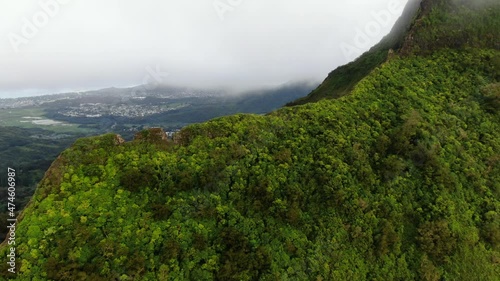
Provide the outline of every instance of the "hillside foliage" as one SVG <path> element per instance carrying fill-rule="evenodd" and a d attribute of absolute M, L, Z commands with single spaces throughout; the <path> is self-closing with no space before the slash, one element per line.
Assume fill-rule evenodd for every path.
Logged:
<path fill-rule="evenodd" d="M 186 127 L 176 136 L 175 141 L 141 140 L 118 145 L 115 135 L 80 139 L 54 162 L 22 216 L 16 232 L 19 273 L 14 280 L 497 280 L 500 275 L 500 129 L 498 82 L 500 51 L 467 48 L 459 50 L 445 49 L 426 56 L 393 57 L 357 84 L 351 94 L 338 99 L 282 109 L 268 115 L 236 115 Z M 0 277 L 8 278 L 7 264 L 0 265 Z M 0 248 L 0 256 L 7 256 L 7 246 Z"/>

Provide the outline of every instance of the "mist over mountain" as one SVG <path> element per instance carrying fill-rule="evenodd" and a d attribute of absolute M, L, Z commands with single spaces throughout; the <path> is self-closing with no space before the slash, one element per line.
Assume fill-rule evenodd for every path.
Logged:
<path fill-rule="evenodd" d="M 497 35 L 500 28 L 500 5 L 499 1 L 424 0 L 410 1 L 391 34 L 354 61 L 331 72 L 322 84 L 306 97 L 268 114 L 236 114 L 185 127 L 168 139 L 159 127 L 136 132 L 134 140 L 125 142 L 117 133 L 79 139 L 52 163 L 27 207 L 19 216 L 15 229 L 15 248 L 10 244 L 12 231 L 0 247 L 0 256 L 15 256 L 15 274 L 9 272 L 13 264 L 0 263 L 0 277 L 19 280 L 497 280 L 500 275 L 500 48 Z M 259 106 L 259 98 L 254 94 L 248 101 Z"/>
<path fill-rule="evenodd" d="M 300 0 L 276 0 L 270 5 L 267 0 L 237 1 L 217 0 L 209 1 L 111 0 L 104 2 L 97 0 L 76 1 L 45 0 L 36 2 L 8 1 L 2 2 L 0 32 L 3 36 L 0 42 L 0 98 L 68 92 L 95 90 L 112 86 L 124 88 L 147 83 L 151 75 L 157 75 L 165 83 L 205 89 L 210 88 L 230 87 L 234 90 L 246 91 L 303 79 L 319 80 L 333 66 L 343 64 L 346 60 L 342 53 L 336 51 L 339 43 L 350 39 L 354 28 L 370 16 L 371 11 L 386 8 L 388 0 L 363 1 L 363 6 L 356 2 L 311 0 L 306 5 Z M 373 39 L 374 43 L 388 32 L 393 22 L 399 14 L 395 14 Z M 408 0 L 395 0 L 401 8 Z"/>
<path fill-rule="evenodd" d="M 439 49 L 472 47 L 500 49 L 496 28 L 499 24 L 497 2 L 493 0 L 482 0 L 474 1 L 470 0 L 432 1 L 410 0 L 404 10 L 402 15 L 397 21 L 391 32 L 376 45 L 351 63 L 340 67 L 331 72 L 321 85 L 306 97 L 293 102 L 288 105 L 294 105 L 317 101 L 326 98 L 337 98 L 350 93 L 357 83 L 377 67 L 384 63 L 393 52 L 399 50 L 399 54 L 406 56 L 413 54 L 429 54 Z"/>

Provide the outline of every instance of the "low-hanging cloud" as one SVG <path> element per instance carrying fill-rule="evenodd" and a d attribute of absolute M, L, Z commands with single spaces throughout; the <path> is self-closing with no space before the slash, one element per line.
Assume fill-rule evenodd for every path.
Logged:
<path fill-rule="evenodd" d="M 389 1 L 399 1 L 403 6 L 407 0 L 371 0 L 339 1 L 315 0 L 308 1 L 294 0 L 209 0 L 175 0 L 171 1 L 151 0 L 138 1 L 126 0 L 63 0 L 15 1 L 1 0 L 0 5 L 0 97 L 9 97 L 27 93 L 38 94 L 116 86 L 123 87 L 141 84 L 148 67 L 160 66 L 162 70 L 169 73 L 166 84 L 196 87 L 231 87 L 237 89 L 247 89 L 280 84 L 290 81 L 308 79 L 321 80 L 334 68 L 350 60 L 342 53 L 341 44 L 352 42 L 354 32 L 373 20 L 373 13 L 387 8 Z M 397 16 L 393 16 L 372 39 L 374 44 L 389 31 Z"/>

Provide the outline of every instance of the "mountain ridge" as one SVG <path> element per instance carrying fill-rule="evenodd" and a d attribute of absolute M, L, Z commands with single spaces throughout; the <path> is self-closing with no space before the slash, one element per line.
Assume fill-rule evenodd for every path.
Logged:
<path fill-rule="evenodd" d="M 307 96 L 287 104 L 288 107 L 318 101 L 325 98 L 337 98 L 349 93 L 361 79 L 387 60 L 390 52 L 395 52 L 404 56 L 415 54 L 425 55 L 439 48 L 460 48 L 464 46 L 486 48 L 500 49 L 500 44 L 495 38 L 495 30 L 492 26 L 498 26 L 500 17 L 498 13 L 499 3 L 493 0 L 481 0 L 477 1 L 461 0 L 410 0 L 390 33 L 377 44 L 352 62 L 339 67 L 330 73 L 320 86 L 314 90 Z M 455 27 L 459 31 L 471 23 L 477 23 L 463 33 L 472 35 L 482 23 L 477 24 L 478 18 L 473 15 L 484 14 L 488 9 L 491 14 L 486 17 L 490 21 L 490 28 L 483 30 L 481 35 L 471 36 L 473 46 L 468 42 L 461 42 L 468 36 L 461 38 L 454 32 L 450 32 L 451 36 L 445 34 Z M 456 10 L 455 22 L 434 22 L 432 26 L 444 26 L 443 31 L 438 28 L 436 33 L 429 27 L 429 23 L 421 19 L 428 19 L 433 10 L 441 11 L 446 10 Z M 480 11 L 472 15 L 468 13 L 472 10 Z M 461 20 L 461 16 L 467 16 L 470 18 Z M 485 41 L 481 40 L 481 36 L 487 37 Z M 414 38 L 416 33 L 421 37 Z M 438 43 L 439 38 L 445 39 Z M 445 27 L 448 23 L 452 27 Z M 432 38 L 425 38 L 425 36 L 432 36 Z M 452 25 L 458 23 L 458 27 Z M 453 12 L 447 11 L 448 15 Z"/>
<path fill-rule="evenodd" d="M 265 116 L 240 114 L 186 127 L 171 141 L 136 141 L 120 144 L 115 134 L 79 140 L 56 161 L 46 174 L 17 228 L 20 271 L 18 276 L 7 275 L 7 264 L 0 264 L 0 276 L 26 280 L 32 278 L 55 280 L 428 280 L 496 280 L 500 273 L 500 164 L 499 65 L 500 53 L 490 39 L 474 41 L 481 36 L 499 28 L 495 9 L 477 11 L 469 19 L 480 19 L 464 36 L 471 38 L 471 47 L 461 40 L 464 35 L 452 33 L 443 37 L 451 46 L 432 48 L 428 54 L 413 46 L 409 54 L 396 52 L 392 58 L 374 68 L 353 86 L 351 94 L 278 110 Z M 432 30 L 434 20 L 439 27 L 455 26 L 456 17 L 442 5 L 453 2 L 424 0 L 429 12 L 418 18 L 424 25 L 412 24 L 413 28 L 432 31 L 425 35 L 413 34 L 412 45 L 424 46 L 444 29 Z M 3 243 L 0 253 L 4 257 L 8 250 Z"/>

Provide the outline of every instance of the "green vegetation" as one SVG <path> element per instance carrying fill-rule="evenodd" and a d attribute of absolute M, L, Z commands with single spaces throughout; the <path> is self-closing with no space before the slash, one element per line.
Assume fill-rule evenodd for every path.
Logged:
<path fill-rule="evenodd" d="M 53 163 L 21 217 L 16 232 L 18 275 L 8 275 L 6 263 L 0 263 L 0 277 L 19 280 L 495 280 L 500 276 L 500 123 L 499 106 L 500 50 L 494 46 L 475 44 L 444 45 L 428 53 L 417 48 L 397 53 L 355 84 L 350 95 L 282 109 L 267 115 L 234 115 L 186 127 L 171 140 L 164 140 L 158 130 L 140 132 L 133 142 L 124 143 L 113 134 L 79 140 Z M 424 1 L 415 27 L 445 7 L 440 5 L 451 1 Z M 442 26 L 454 21 L 453 16 L 443 16 Z M 7 256 L 8 245 L 0 246 L 0 256 Z"/>
<path fill-rule="evenodd" d="M 281 110 L 267 116 L 237 115 L 187 127 L 171 142 L 138 140 L 120 145 L 114 135 L 79 140 L 56 161 L 40 185 L 17 230 L 20 274 L 18 280 L 112 280 L 309 280 L 413 280 L 496 280 L 499 275 L 500 195 L 500 116 L 491 110 L 490 89 L 499 83 L 493 75 L 497 69 L 493 62 L 500 55 L 499 51 L 470 49 L 461 51 L 445 50 L 428 57 L 412 56 L 404 59 L 394 58 L 360 82 L 350 96 Z M 4 263 L 0 272 L 8 272 Z M 0 255 L 6 256 L 5 246 Z"/>
<path fill-rule="evenodd" d="M 337 98 L 349 94 L 357 83 L 387 59 L 389 48 L 382 45 L 378 45 L 369 52 L 365 53 L 356 60 L 338 68 L 331 72 L 322 84 L 307 96 L 287 104 L 287 106 L 295 106 L 318 101 L 327 98 Z"/>
<path fill-rule="evenodd" d="M 29 129 L 13 127 L 4 127 L 0 126 L 0 167 L 0 186 L 5 187 L 7 186 L 6 172 L 8 167 L 13 168 L 17 171 L 16 209 L 21 210 L 26 204 L 32 196 L 38 182 L 42 179 L 45 172 L 53 161 L 63 150 L 67 148 L 78 138 L 84 136 L 81 134 L 58 134 L 54 132 L 40 129 Z M 7 215 L 7 205 L 8 201 L 2 199 L 7 198 L 7 188 L 1 188 L 0 191 L 0 221 L 5 223 Z M 4 240 L 7 228 L 0 228 L 0 241 Z"/>
<path fill-rule="evenodd" d="M 305 95 L 313 86 L 308 83 L 291 83 L 276 88 L 246 93 L 241 95 L 213 97 L 206 96 L 186 98 L 179 97 L 173 100 L 165 106 L 172 108 L 189 103 L 188 107 L 149 116 L 131 118 L 104 116 L 99 118 L 71 117 L 58 117 L 56 113 L 62 109 L 76 106 L 85 102 L 101 103 L 111 105 L 120 99 L 120 94 L 131 93 L 131 89 L 114 90 L 105 89 L 94 96 L 90 93 L 83 98 L 69 94 L 34 98 L 26 104 L 38 104 L 30 106 L 0 109 L 0 171 L 6 171 L 9 166 L 18 170 L 17 179 L 16 209 L 20 211 L 30 199 L 38 183 L 43 177 L 45 172 L 60 153 L 80 137 L 106 133 L 112 130 L 119 133 L 126 139 L 132 139 L 137 130 L 150 127 L 162 127 L 172 131 L 192 123 L 203 122 L 213 118 L 241 112 L 250 113 L 266 113 L 283 105 L 287 102 L 298 97 Z M 0 200 L 0 221 L 4 222 L 8 212 L 6 200 Z M 166 100 L 158 98 L 142 101 L 147 105 L 163 104 Z M 0 227 L 0 241 L 4 241 L 8 228 Z M 7 186 L 5 174 L 0 174 L 0 186 Z M 7 198 L 7 189 L 0 189 L 0 198 Z M 166 89 L 175 92 L 181 89 Z M 51 121 L 57 124 L 48 125 Z M 40 121 L 44 124 L 35 124 Z"/>
<path fill-rule="evenodd" d="M 468 47 L 500 49 L 500 43 L 498 39 L 498 35 L 500 24 L 500 2 L 495 0 L 440 0 L 436 1 L 424 1 L 421 15 L 415 22 L 409 35 L 408 35 L 402 48 L 402 53 L 429 54 L 436 50 L 444 48 L 461 48 Z"/>
<path fill-rule="evenodd" d="M 45 118 L 45 114 L 46 114 L 43 108 L 31 107 L 27 108 L 9 109 L 0 109 L 0 127 L 15 127 L 29 129 L 39 129 L 44 128 L 51 131 L 58 133 L 69 134 L 82 134 L 94 132 L 92 130 L 84 129 L 75 124 L 70 124 L 63 122 L 59 122 Z M 41 125 L 33 123 L 34 120 L 36 122 L 42 120 L 46 120 L 48 125 Z"/>

